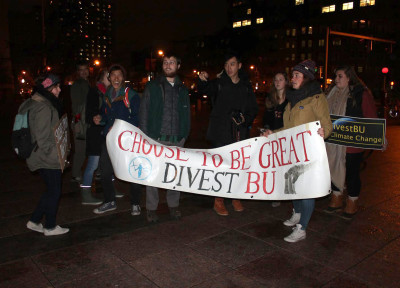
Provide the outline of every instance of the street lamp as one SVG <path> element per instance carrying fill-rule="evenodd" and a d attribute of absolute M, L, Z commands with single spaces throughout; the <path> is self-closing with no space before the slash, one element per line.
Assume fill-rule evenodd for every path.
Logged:
<path fill-rule="evenodd" d="M 158 50 L 158 55 L 160 56 L 164 56 L 164 51 L 162 50 Z"/>
<path fill-rule="evenodd" d="M 97 66 L 98 66 L 102 63 L 100 61 L 96 59 L 95 61 L 94 59 L 94 65 Z"/>

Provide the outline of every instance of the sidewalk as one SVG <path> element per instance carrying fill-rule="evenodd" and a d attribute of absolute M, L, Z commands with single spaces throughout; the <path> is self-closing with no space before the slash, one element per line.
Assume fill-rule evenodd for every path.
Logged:
<path fill-rule="evenodd" d="M 328 198 L 318 199 L 315 212 L 310 222 L 306 240 L 291 244 L 282 240 L 292 230 L 281 223 L 291 215 L 291 202 L 284 202 L 280 207 L 272 208 L 270 202 L 256 201 L 244 201 L 245 211 L 241 213 L 234 212 L 229 200 L 225 201 L 231 214 L 227 217 L 217 216 L 212 210 L 213 198 L 182 193 L 181 209 L 183 217 L 181 221 L 170 221 L 165 201 L 159 206 L 160 224 L 150 225 L 145 221 L 145 206 L 141 215 L 134 217 L 130 215 L 127 185 L 119 183 L 119 187 L 126 196 L 117 200 L 118 209 L 108 214 L 99 216 L 92 213 L 94 206 L 81 206 L 78 186 L 69 182 L 69 171 L 64 175 L 63 192 L 58 215 L 58 224 L 71 228 L 70 233 L 60 236 L 49 237 L 27 230 L 25 225 L 44 187 L 39 176 L 30 173 L 23 162 L 16 159 L 5 142 L 0 149 L 0 287 L 169 287 L 173 288 L 186 287 L 339 287 L 398 287 L 400 258 L 400 174 L 400 151 L 397 147 L 400 140 L 400 125 L 388 126 L 389 149 L 384 153 L 375 151 L 368 160 L 366 169 L 362 174 L 363 185 L 360 200 L 361 210 L 352 221 L 346 221 L 336 215 L 328 215 L 321 212 L 328 204 Z"/>

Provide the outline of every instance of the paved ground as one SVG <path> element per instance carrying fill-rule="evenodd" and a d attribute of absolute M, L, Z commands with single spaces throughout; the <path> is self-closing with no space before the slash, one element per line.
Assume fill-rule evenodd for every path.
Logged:
<path fill-rule="evenodd" d="M 227 217 L 217 216 L 211 209 L 213 199 L 184 193 L 181 202 L 183 217 L 181 221 L 170 221 L 165 201 L 160 206 L 161 223 L 156 225 L 147 224 L 144 215 L 134 217 L 130 215 L 128 196 L 117 200 L 118 209 L 110 214 L 99 216 L 92 213 L 93 207 L 81 206 L 77 184 L 70 184 L 70 171 L 64 174 L 63 194 L 58 215 L 58 224 L 71 228 L 71 232 L 63 236 L 49 237 L 27 230 L 25 225 L 44 187 L 38 175 L 30 173 L 23 162 L 17 160 L 10 151 L 7 124 L 1 126 L 2 143 L 0 149 L 0 287 L 173 287 L 232 287 L 399 287 L 400 243 L 400 205 L 399 182 L 400 152 L 396 145 L 400 140 L 400 125 L 391 122 L 388 128 L 389 149 L 385 153 L 374 152 L 367 162 L 367 167 L 362 174 L 363 185 L 360 200 L 361 210 L 352 221 L 343 220 L 337 215 L 326 215 L 322 211 L 328 202 L 327 198 L 319 199 L 308 229 L 307 240 L 292 244 L 286 243 L 282 238 L 292 231 L 281 223 L 290 216 L 291 206 L 289 201 L 277 208 L 272 208 L 270 202 L 254 201 L 243 202 L 246 209 L 243 213 L 233 212 L 230 200 L 226 202 L 231 215 Z M 203 112 L 193 109 L 194 127 L 189 145 L 193 147 L 205 145 L 203 139 L 205 129 Z M 117 183 L 123 193 L 128 194 L 126 183 Z"/>

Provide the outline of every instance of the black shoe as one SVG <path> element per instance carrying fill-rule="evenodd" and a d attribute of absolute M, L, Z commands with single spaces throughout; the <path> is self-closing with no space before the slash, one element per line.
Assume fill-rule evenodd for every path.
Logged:
<path fill-rule="evenodd" d="M 72 177 L 70 181 L 73 182 L 81 183 L 82 179 L 81 177 Z"/>
<path fill-rule="evenodd" d="M 345 212 L 343 213 L 342 213 L 340 217 L 346 220 L 352 220 L 356 213 L 350 214 Z"/>
<path fill-rule="evenodd" d="M 181 213 L 178 209 L 178 207 L 174 207 L 176 208 L 169 208 L 170 212 L 171 219 L 176 220 L 180 220 L 181 218 Z"/>
<path fill-rule="evenodd" d="M 151 223 L 158 223 L 159 221 L 158 215 L 157 215 L 155 210 L 147 210 L 147 221 Z"/>
<path fill-rule="evenodd" d="M 340 207 L 332 207 L 328 206 L 327 208 L 322 211 L 329 214 L 331 214 L 336 212 L 340 212 L 343 208 L 342 206 Z"/>

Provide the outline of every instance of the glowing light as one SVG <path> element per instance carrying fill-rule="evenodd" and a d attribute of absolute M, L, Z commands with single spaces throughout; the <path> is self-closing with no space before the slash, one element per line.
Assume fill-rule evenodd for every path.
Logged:
<path fill-rule="evenodd" d="M 382 72 L 383 74 L 387 74 L 389 71 L 390 70 L 386 67 L 384 67 L 383 69 L 382 67 Z"/>

